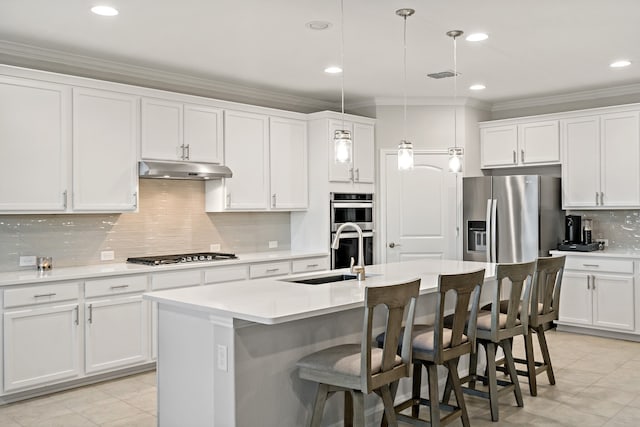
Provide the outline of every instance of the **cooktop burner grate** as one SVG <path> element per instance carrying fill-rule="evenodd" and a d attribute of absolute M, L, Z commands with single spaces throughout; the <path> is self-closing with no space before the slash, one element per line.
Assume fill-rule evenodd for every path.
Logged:
<path fill-rule="evenodd" d="M 158 265 L 173 264 L 181 263 L 215 261 L 231 259 L 235 259 L 237 258 L 236 254 L 215 252 L 202 252 L 198 253 L 177 254 L 143 257 L 129 257 L 126 262 L 154 266 Z"/>

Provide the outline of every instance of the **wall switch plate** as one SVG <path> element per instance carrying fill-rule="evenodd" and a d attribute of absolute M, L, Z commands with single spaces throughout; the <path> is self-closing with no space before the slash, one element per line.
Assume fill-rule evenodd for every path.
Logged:
<path fill-rule="evenodd" d="M 217 347 L 217 366 L 218 370 L 224 371 L 226 372 L 228 368 L 227 353 L 227 346 L 218 344 Z"/>
<path fill-rule="evenodd" d="M 221 249 L 221 245 L 219 244 L 210 244 L 210 251 L 213 252 L 219 252 Z"/>
<path fill-rule="evenodd" d="M 19 266 L 21 267 L 34 266 L 36 265 L 36 256 L 20 256 L 19 259 Z"/>
<path fill-rule="evenodd" d="M 115 256 L 114 251 L 108 250 L 110 251 L 101 251 L 100 253 L 100 257 L 101 261 L 109 261 L 114 260 Z"/>
<path fill-rule="evenodd" d="M 278 241 L 273 240 L 275 241 L 270 241 L 268 242 L 268 246 L 270 249 L 277 248 L 278 246 Z"/>

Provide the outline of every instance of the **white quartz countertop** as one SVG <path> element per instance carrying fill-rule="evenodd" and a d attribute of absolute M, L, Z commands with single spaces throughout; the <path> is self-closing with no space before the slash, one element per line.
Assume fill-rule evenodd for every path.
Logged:
<path fill-rule="evenodd" d="M 307 258 L 318 256 L 329 256 L 328 252 L 306 252 L 285 250 L 277 251 L 237 254 L 237 259 L 162 265 L 158 266 L 149 266 L 124 262 L 72 267 L 55 267 L 55 259 L 53 260 L 54 268 L 43 273 L 38 272 L 34 267 L 27 269 L 0 273 L 0 287 L 25 284 L 33 284 L 84 279 L 88 278 L 105 277 L 132 274 L 141 274 L 190 269 L 214 268 L 221 266 Z"/>
<path fill-rule="evenodd" d="M 281 278 L 269 278 L 155 292 L 144 294 L 145 298 L 154 301 L 187 310 L 203 312 L 215 316 L 238 319 L 265 324 L 276 324 L 345 310 L 362 306 L 364 299 L 364 289 L 368 286 L 377 286 L 401 283 L 421 278 L 421 295 L 436 291 L 438 274 L 448 274 L 470 272 L 485 268 L 485 279 L 495 278 L 495 264 L 465 261 L 424 259 L 394 263 L 366 266 L 367 279 L 363 282 L 353 280 L 315 285 L 302 284 L 290 282 L 292 277 L 299 278 L 311 277 L 348 272 L 348 269 L 312 273 Z"/>
<path fill-rule="evenodd" d="M 624 258 L 629 259 L 640 259 L 640 251 L 635 250 L 631 249 L 607 249 L 603 250 L 598 250 L 589 252 L 571 251 L 566 251 L 554 250 L 550 251 L 551 256 L 552 255 L 581 256 L 592 257 Z"/>

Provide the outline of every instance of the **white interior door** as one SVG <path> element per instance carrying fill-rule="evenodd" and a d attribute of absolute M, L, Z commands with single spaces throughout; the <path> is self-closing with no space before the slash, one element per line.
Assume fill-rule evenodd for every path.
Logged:
<path fill-rule="evenodd" d="M 448 155 L 442 154 L 414 153 L 414 169 L 400 172 L 397 167 L 397 153 L 383 153 L 382 167 L 385 169 L 382 175 L 383 198 L 381 202 L 384 233 L 381 237 L 382 252 L 387 262 L 393 262 L 420 258 L 459 259 L 459 248 L 457 227 L 459 219 L 457 206 L 460 206 L 461 175 L 448 172 Z"/>

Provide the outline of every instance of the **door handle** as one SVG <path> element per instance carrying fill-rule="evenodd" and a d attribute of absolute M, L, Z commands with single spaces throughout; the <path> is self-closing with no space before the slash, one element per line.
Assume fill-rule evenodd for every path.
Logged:
<path fill-rule="evenodd" d="M 401 244 L 397 244 L 393 242 L 391 242 L 388 244 L 389 248 L 392 248 L 402 246 Z"/>

